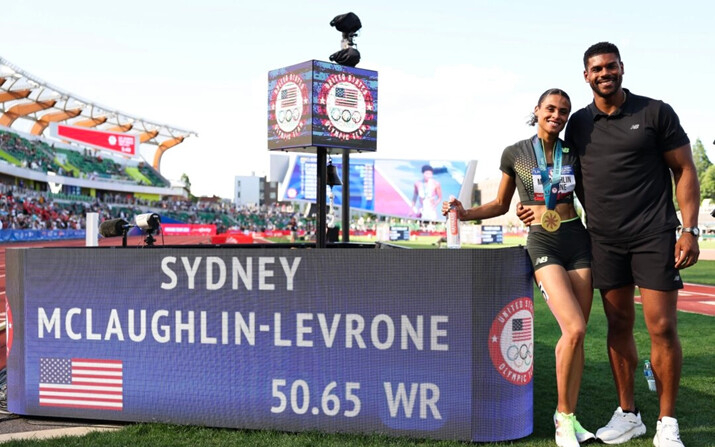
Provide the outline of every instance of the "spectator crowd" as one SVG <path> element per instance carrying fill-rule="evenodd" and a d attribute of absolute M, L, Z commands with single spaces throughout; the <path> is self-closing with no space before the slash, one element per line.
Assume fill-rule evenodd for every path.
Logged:
<path fill-rule="evenodd" d="M 285 230 L 289 228 L 291 217 L 297 217 L 291 206 L 236 206 L 217 198 L 193 201 L 187 199 L 171 198 L 156 202 L 120 194 L 106 194 L 102 198 L 80 197 L 74 200 L 66 198 L 58 199 L 49 192 L 32 190 L 20 185 L 0 183 L 0 229 L 26 230 L 59 229 L 86 229 L 86 213 L 98 213 L 100 222 L 108 219 L 121 218 L 133 223 L 135 215 L 151 212 L 179 222 L 193 224 L 216 224 L 218 234 L 229 229 L 250 232 Z M 311 232 L 314 224 L 312 219 L 298 217 L 301 229 Z"/>

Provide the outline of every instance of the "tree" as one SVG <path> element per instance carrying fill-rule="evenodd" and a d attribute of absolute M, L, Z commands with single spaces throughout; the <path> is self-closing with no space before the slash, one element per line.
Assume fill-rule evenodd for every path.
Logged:
<path fill-rule="evenodd" d="M 711 164 L 705 173 L 704 173 L 700 182 L 701 200 L 710 199 L 715 201 L 715 165 Z"/>
<path fill-rule="evenodd" d="M 191 182 L 188 175 L 185 173 L 183 173 L 180 179 L 184 186 L 184 189 L 187 191 L 189 198 L 193 198 L 193 196 L 191 192 Z"/>
<path fill-rule="evenodd" d="M 702 141 L 698 138 L 692 147 L 692 152 L 694 161 L 698 177 L 701 185 L 706 172 L 713 165 L 710 161 L 708 157 Z"/>

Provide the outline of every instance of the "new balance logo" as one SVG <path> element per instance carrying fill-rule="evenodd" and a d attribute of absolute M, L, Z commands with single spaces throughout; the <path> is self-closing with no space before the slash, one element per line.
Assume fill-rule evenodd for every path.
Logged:
<path fill-rule="evenodd" d="M 639 124 L 633 124 L 630 128 L 630 130 L 635 130 L 639 129 Z"/>
<path fill-rule="evenodd" d="M 673 280 L 675 282 L 680 281 L 681 279 L 680 275 L 678 274 L 676 274 Z"/>
<path fill-rule="evenodd" d="M 536 259 L 535 264 L 535 265 L 539 265 L 543 263 L 548 261 L 548 257 L 547 256 L 543 256 Z"/>

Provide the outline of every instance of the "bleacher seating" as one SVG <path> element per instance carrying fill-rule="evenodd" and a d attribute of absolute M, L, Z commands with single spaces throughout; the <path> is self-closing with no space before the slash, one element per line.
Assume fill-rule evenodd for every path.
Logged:
<path fill-rule="evenodd" d="M 46 172 L 50 170 L 56 171 L 59 167 L 55 160 L 50 146 L 44 142 L 37 140 L 31 141 L 11 132 L 0 130 L 0 150 L 5 154 L 0 154 L 5 160 L 18 166 L 25 167 Z"/>
<path fill-rule="evenodd" d="M 0 130 L 0 158 L 17 166 L 38 170 L 45 172 L 50 171 L 76 177 L 89 178 L 95 178 L 99 180 L 129 182 L 158 187 L 169 187 L 170 183 L 151 167 L 141 162 L 137 165 L 127 165 L 126 168 L 115 161 L 111 157 L 99 155 L 90 150 L 79 151 L 66 148 L 56 147 L 40 139 L 29 139 L 10 131 Z"/>
<path fill-rule="evenodd" d="M 184 223 L 217 225 L 220 231 L 230 228 L 251 231 L 259 231 L 288 228 L 290 218 L 295 214 L 279 212 L 277 208 L 267 207 L 255 208 L 235 207 L 214 197 L 199 202 L 167 199 L 154 202 L 129 193 L 114 193 L 110 191 L 91 191 L 92 195 L 80 194 L 80 188 L 69 194 L 65 191 L 57 194 L 35 190 L 35 185 L 25 189 L 22 179 L 17 179 L 14 184 L 0 184 L 0 198 L 6 192 L 4 212 L 10 206 L 23 211 L 11 215 L 0 213 L 0 220 L 5 228 L 23 229 L 32 228 L 64 228 L 84 226 L 84 214 L 89 211 L 99 212 L 103 219 L 120 217 L 130 221 L 135 215 L 147 212 L 157 212 L 161 215 Z M 60 175 L 108 181 L 169 188 L 171 183 L 148 164 L 134 160 L 120 164 L 111 156 L 90 149 L 76 150 L 61 144 L 49 144 L 42 139 L 24 135 L 8 130 L 0 129 L 0 158 L 19 167 L 46 172 L 50 170 Z M 302 227 L 307 228 L 310 224 L 310 219 L 300 219 Z"/>
<path fill-rule="evenodd" d="M 142 163 L 140 163 L 138 167 L 139 170 L 144 176 L 150 180 L 153 186 L 166 187 L 170 186 L 170 183 L 164 178 L 152 167 Z"/>

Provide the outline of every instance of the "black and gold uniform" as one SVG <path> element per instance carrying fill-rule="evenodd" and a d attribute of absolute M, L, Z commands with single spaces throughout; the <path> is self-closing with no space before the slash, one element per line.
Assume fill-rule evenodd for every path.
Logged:
<path fill-rule="evenodd" d="M 546 231 L 538 224 L 532 224 L 527 242 L 527 248 L 535 270 L 548 265 L 555 264 L 563 266 L 567 270 L 572 270 L 590 267 L 590 243 L 588 235 L 579 218 L 563 221 L 558 231 L 552 232 Z M 544 205 L 543 185 L 541 183 L 541 175 L 533 146 L 537 137 L 532 138 L 520 141 L 506 148 L 502 154 L 500 170 L 515 180 L 521 203 L 525 205 Z M 576 180 L 580 175 L 580 167 L 578 154 L 563 144 L 561 179 L 557 196 L 557 203 L 573 203 Z M 554 166 L 548 165 L 550 171 Z"/>

